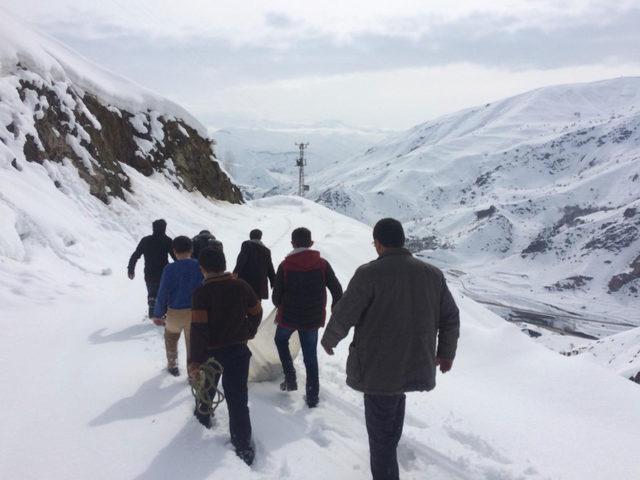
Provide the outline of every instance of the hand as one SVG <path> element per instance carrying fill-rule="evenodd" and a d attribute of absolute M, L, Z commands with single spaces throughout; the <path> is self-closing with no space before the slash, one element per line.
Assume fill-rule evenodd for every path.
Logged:
<path fill-rule="evenodd" d="M 132 280 L 135 278 L 135 273 L 130 272 L 129 274 L 128 272 L 128 278 Z"/>
<path fill-rule="evenodd" d="M 438 357 L 436 359 L 436 366 L 440 366 L 440 371 L 444 374 L 451 370 L 453 363 L 453 359 L 446 359 Z"/>
<path fill-rule="evenodd" d="M 166 323 L 165 320 L 164 320 L 160 318 L 154 317 L 151 319 L 155 325 L 160 326 L 165 326 Z"/>
<path fill-rule="evenodd" d="M 187 368 L 190 380 L 195 381 L 198 379 L 200 372 L 200 365 L 197 363 L 190 363 Z"/>
<path fill-rule="evenodd" d="M 333 347 L 330 347 L 326 346 L 323 344 L 322 346 L 326 353 L 331 356 L 334 355 L 334 351 Z"/>

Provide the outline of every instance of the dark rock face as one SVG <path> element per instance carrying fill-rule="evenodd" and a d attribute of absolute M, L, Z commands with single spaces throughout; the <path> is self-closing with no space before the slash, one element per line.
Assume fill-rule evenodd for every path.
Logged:
<path fill-rule="evenodd" d="M 23 151 L 26 161 L 42 163 L 46 160 L 59 163 L 71 162 L 90 189 L 90 193 L 108 204 L 111 197 L 125 198 L 125 192 L 132 192 L 131 181 L 121 164 L 129 165 L 144 175 L 149 176 L 156 172 L 166 175 L 176 187 L 191 191 L 199 191 L 207 197 L 237 203 L 243 202 L 240 191 L 221 169 L 215 157 L 212 140 L 201 136 L 182 120 L 151 111 L 132 113 L 104 103 L 98 98 L 88 93 L 79 93 L 67 84 L 49 84 L 20 68 L 15 74 L 22 77 L 19 83 L 18 92 L 23 103 L 34 105 L 33 123 L 37 137 L 28 132 L 25 136 Z"/>
<path fill-rule="evenodd" d="M 481 210 L 475 212 L 476 218 L 476 220 L 480 220 L 484 218 L 492 216 L 496 211 L 496 207 L 492 205 L 487 209 Z"/>
<path fill-rule="evenodd" d="M 577 275 L 579 276 L 572 276 L 560 281 L 554 283 L 553 285 L 547 286 L 544 288 L 550 291 L 575 290 L 585 286 L 594 278 L 589 276 Z"/>
<path fill-rule="evenodd" d="M 640 255 L 631 263 L 630 267 L 631 271 L 616 275 L 611 278 L 608 285 L 609 289 L 609 292 L 616 292 L 628 285 L 631 293 L 638 294 L 638 288 L 631 283 L 640 279 Z"/>

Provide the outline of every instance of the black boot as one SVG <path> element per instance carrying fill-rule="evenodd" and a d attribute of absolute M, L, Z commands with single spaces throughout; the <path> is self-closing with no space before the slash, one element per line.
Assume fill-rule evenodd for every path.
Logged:
<path fill-rule="evenodd" d="M 236 449 L 236 455 L 241 459 L 249 466 L 251 466 L 255 458 L 255 450 L 252 444 L 248 448 L 240 449 Z"/>
<path fill-rule="evenodd" d="M 212 428 L 212 424 L 211 415 L 207 414 L 206 415 L 200 412 L 197 407 L 194 410 L 194 415 L 196 418 L 205 428 L 210 429 Z"/>
<path fill-rule="evenodd" d="M 298 389 L 297 384 L 297 382 L 295 378 L 291 379 L 286 379 L 285 377 L 285 379 L 280 385 L 280 389 L 283 391 L 295 391 Z"/>
<path fill-rule="evenodd" d="M 180 374 L 179 368 L 176 366 L 172 366 L 174 367 L 168 367 L 167 369 L 168 373 L 172 375 L 173 376 L 178 377 Z"/>

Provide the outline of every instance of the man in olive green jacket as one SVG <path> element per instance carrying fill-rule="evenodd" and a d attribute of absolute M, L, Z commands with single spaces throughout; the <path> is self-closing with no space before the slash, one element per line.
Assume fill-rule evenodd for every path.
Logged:
<path fill-rule="evenodd" d="M 347 361 L 347 384 L 356 390 L 364 393 L 365 414 L 370 446 L 371 467 L 374 480 L 391 480 L 399 478 L 396 449 L 401 436 L 404 421 L 405 391 L 428 391 L 434 388 L 436 364 L 444 374 L 451 369 L 459 335 L 459 312 L 441 271 L 435 267 L 413 257 L 404 246 L 405 237 L 402 225 L 395 219 L 388 218 L 378 221 L 373 232 L 374 242 L 379 258 L 358 268 L 340 301 L 336 305 L 320 343 L 329 355 L 333 355 L 333 348 L 345 337 L 352 326 L 356 328 Z"/>

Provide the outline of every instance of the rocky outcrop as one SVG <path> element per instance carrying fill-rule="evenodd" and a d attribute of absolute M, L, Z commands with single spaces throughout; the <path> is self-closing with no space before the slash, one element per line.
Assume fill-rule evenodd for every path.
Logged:
<path fill-rule="evenodd" d="M 61 163 L 70 162 L 89 186 L 91 194 L 108 204 L 113 197 L 125 199 L 125 192 L 132 192 L 131 180 L 122 165 L 128 165 L 146 176 L 156 173 L 166 176 L 178 188 L 200 192 L 207 197 L 237 203 L 243 202 L 241 193 L 218 164 L 214 151 L 214 141 L 202 136 L 184 120 L 152 110 L 136 112 L 116 107 L 87 92 L 77 89 L 67 80 L 49 81 L 19 66 L 14 74 L 17 80 L 16 91 L 23 108 L 15 109 L 14 120 L 8 125 L 0 125 L 0 138 L 4 143 L 22 141 L 22 151 L 27 162 L 42 163 L 46 161 Z M 15 160 L 15 168 L 19 168 L 19 162 Z M 7 131 L 3 134 L 2 127 Z"/>

